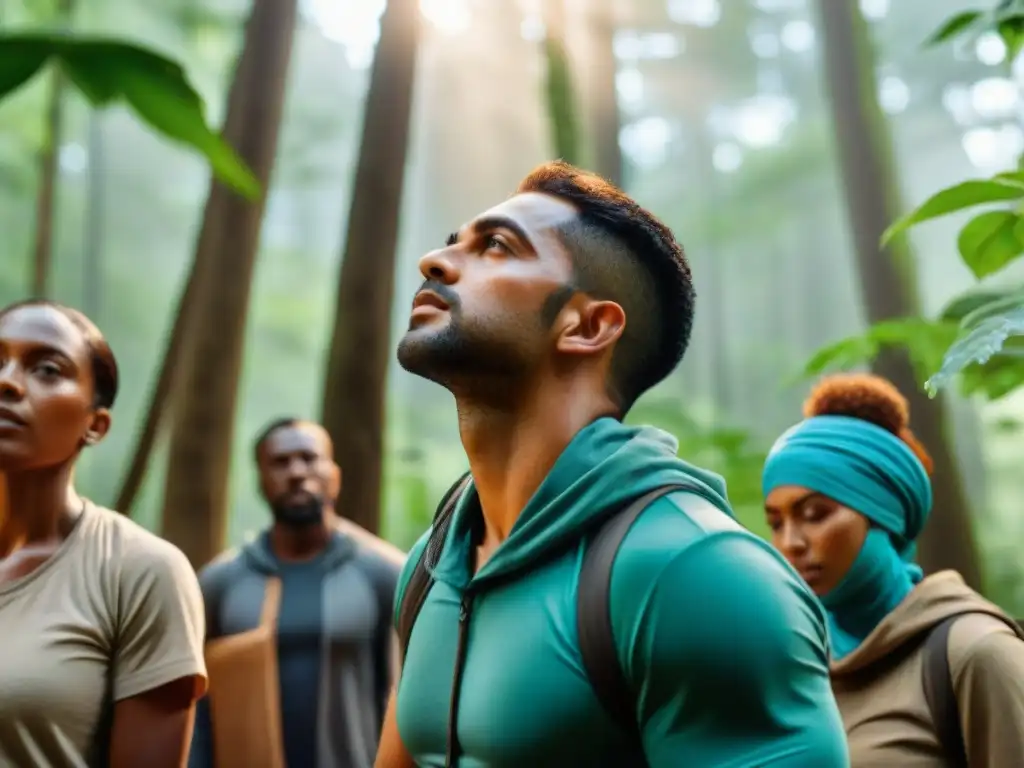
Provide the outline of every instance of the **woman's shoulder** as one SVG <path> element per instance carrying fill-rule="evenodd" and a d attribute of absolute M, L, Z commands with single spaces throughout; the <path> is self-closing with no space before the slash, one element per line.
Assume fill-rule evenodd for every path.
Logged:
<path fill-rule="evenodd" d="M 118 570 L 130 573 L 142 570 L 160 573 L 176 573 L 184 569 L 189 573 L 194 573 L 186 557 L 179 548 L 122 514 L 88 501 L 86 505 L 88 517 L 83 521 L 87 526 L 86 535 L 93 545 L 101 548 L 105 556 L 119 566 Z"/>

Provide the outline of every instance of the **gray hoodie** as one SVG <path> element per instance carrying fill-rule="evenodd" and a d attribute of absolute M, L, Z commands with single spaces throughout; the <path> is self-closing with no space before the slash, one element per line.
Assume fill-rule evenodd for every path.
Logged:
<path fill-rule="evenodd" d="M 335 532 L 323 557 L 322 656 L 317 725 L 317 765 L 293 768 L 371 768 L 374 761 L 392 676 L 393 656 L 391 612 L 400 565 L 347 535 Z M 236 553 L 224 555 L 200 570 L 199 578 L 206 605 L 207 640 L 243 632 L 258 626 L 268 577 L 278 573 L 278 565 L 262 534 Z M 188 768 L 212 768 L 216 765 L 212 752 L 209 712 L 205 698 L 199 704 Z"/>

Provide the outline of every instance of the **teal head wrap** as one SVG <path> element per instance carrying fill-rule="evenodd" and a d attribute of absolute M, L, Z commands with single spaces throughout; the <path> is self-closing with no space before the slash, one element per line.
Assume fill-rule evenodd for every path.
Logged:
<path fill-rule="evenodd" d="M 763 475 L 763 492 L 766 497 L 774 488 L 786 485 L 801 486 L 822 494 L 863 515 L 888 534 L 898 553 L 907 561 L 913 560 L 914 543 L 924 526 L 932 505 L 931 481 L 921 462 L 905 442 L 887 430 L 864 420 L 845 416 L 823 415 L 807 419 L 787 431 L 776 441 L 765 464 Z"/>
<path fill-rule="evenodd" d="M 783 434 L 774 445 L 764 467 L 762 485 L 765 497 L 777 487 L 793 484 L 820 493 L 865 516 L 873 525 L 856 560 L 839 584 L 821 599 L 828 612 L 830 633 L 834 655 L 842 657 L 857 647 L 880 620 L 898 604 L 922 577 L 921 569 L 914 564 L 915 541 L 925 525 L 932 503 L 931 481 L 923 465 L 906 443 L 894 434 L 870 422 L 846 416 L 825 415 L 808 418 Z"/>

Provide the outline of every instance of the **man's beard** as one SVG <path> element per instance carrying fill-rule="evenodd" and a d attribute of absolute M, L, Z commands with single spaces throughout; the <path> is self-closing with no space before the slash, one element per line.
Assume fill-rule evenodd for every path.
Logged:
<path fill-rule="evenodd" d="M 299 501 L 293 501 L 279 500 L 271 504 L 270 508 L 275 522 L 291 528 L 302 528 L 322 523 L 324 510 L 324 499 L 319 495 L 311 494 Z"/>
<path fill-rule="evenodd" d="M 518 379 L 532 367 L 527 333 L 536 334 L 538 329 L 515 328 L 518 323 L 500 325 L 500 330 L 491 331 L 480 328 L 471 328 L 459 322 L 459 316 L 452 314 L 443 328 L 437 329 L 428 326 L 410 329 L 399 343 L 397 353 L 399 363 L 405 370 L 453 390 L 472 390 Z"/>

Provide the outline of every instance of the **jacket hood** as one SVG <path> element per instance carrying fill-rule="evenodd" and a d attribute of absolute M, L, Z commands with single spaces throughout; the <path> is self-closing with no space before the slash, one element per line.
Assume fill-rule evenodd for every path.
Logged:
<path fill-rule="evenodd" d="M 592 531 L 610 516 L 649 491 L 668 485 L 684 485 L 731 516 L 725 484 L 720 476 L 693 466 L 677 457 L 678 443 L 671 435 L 650 427 L 629 427 L 612 418 L 601 418 L 581 430 L 565 449 L 519 516 L 508 537 L 472 579 L 474 587 L 530 566 L 566 548 Z M 476 489 L 470 484 L 457 503 L 450 531 L 432 576 L 461 590 L 470 583 L 470 555 L 473 546 L 472 533 L 481 513 Z"/>
<path fill-rule="evenodd" d="M 273 575 L 279 573 L 279 564 L 270 547 L 269 538 L 269 531 L 264 531 L 254 539 L 243 546 L 241 552 L 241 556 L 252 569 L 268 575 Z M 352 557 L 356 551 L 355 543 L 348 537 L 334 530 L 329 540 L 327 547 L 321 557 L 324 570 L 329 571 L 333 570 Z"/>
<path fill-rule="evenodd" d="M 990 615 L 1007 623 L 1024 639 L 1024 634 L 1015 621 L 1001 609 L 967 586 L 960 575 L 954 571 L 942 571 L 925 578 L 886 616 L 854 651 L 831 665 L 833 675 L 838 676 L 859 672 L 888 657 L 908 644 L 919 645 L 932 628 L 950 616 L 963 613 L 978 613 Z"/>

